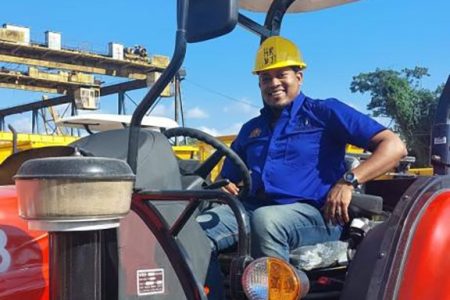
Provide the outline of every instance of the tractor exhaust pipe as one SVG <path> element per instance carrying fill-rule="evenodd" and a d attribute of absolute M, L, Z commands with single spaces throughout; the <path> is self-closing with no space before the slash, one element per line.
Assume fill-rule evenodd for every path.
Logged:
<path fill-rule="evenodd" d="M 117 244 L 109 240 L 116 238 L 116 229 L 106 229 L 104 230 L 57 232 L 49 232 L 49 239 L 50 249 L 49 253 L 50 287 L 50 300 L 63 299 L 91 299 L 95 300 L 112 299 L 118 299 L 118 280 L 116 274 L 117 261 L 108 253 L 108 249 L 113 249 Z"/>

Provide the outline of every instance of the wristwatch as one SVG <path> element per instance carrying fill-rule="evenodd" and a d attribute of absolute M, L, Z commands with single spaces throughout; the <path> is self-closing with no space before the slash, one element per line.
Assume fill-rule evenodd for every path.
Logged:
<path fill-rule="evenodd" d="M 350 171 L 346 171 L 348 172 L 344 173 L 343 178 L 342 178 L 344 182 L 349 184 L 353 186 L 355 188 L 357 188 L 359 184 L 358 180 L 354 173 Z"/>

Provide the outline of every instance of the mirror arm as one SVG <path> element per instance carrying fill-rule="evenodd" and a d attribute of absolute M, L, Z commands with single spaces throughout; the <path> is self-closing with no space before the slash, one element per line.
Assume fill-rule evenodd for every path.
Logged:
<path fill-rule="evenodd" d="M 240 25 L 251 32 L 259 36 L 264 39 L 269 37 L 272 35 L 271 31 L 262 25 L 245 16 L 240 13 L 238 15 L 238 24 Z"/>
<path fill-rule="evenodd" d="M 186 39 L 186 33 L 187 19 L 189 4 L 189 0 L 178 0 L 177 5 L 177 20 L 178 26 L 176 34 L 175 49 L 171 60 L 167 68 L 163 72 L 160 77 L 144 97 L 144 98 L 138 106 L 133 114 L 130 125 L 127 161 L 134 173 L 136 174 L 139 139 L 140 125 L 145 114 L 148 110 L 155 102 L 157 98 L 180 68 L 183 62 L 185 56 L 187 44 Z"/>
<path fill-rule="evenodd" d="M 267 13 L 266 18 L 264 23 L 264 27 L 271 32 L 271 36 L 280 34 L 281 23 L 286 12 L 289 7 L 295 0 L 276 0 L 272 2 L 272 3 Z M 264 41 L 265 37 L 261 37 L 261 43 Z"/>

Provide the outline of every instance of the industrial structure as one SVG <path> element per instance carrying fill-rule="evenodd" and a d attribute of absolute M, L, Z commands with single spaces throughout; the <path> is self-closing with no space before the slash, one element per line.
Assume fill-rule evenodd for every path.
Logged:
<path fill-rule="evenodd" d="M 39 133 L 38 122 L 41 117 L 44 124 L 58 117 L 52 107 L 58 105 L 67 103 L 71 105 L 70 114 L 76 115 L 78 109 L 89 110 L 95 110 L 99 108 L 100 97 L 113 94 L 118 94 L 117 114 L 125 114 L 125 95 L 127 91 L 149 87 L 157 80 L 161 73 L 169 65 L 169 57 L 157 55 L 149 56 L 145 47 L 137 46 L 127 48 L 117 43 L 109 43 L 109 53 L 101 54 L 62 47 L 61 33 L 46 31 L 45 36 L 45 43 L 35 43 L 30 41 L 30 28 L 6 24 L 0 29 L 0 62 L 21 65 L 20 69 L 10 69 L 4 66 L 0 68 L 0 88 L 19 89 L 45 93 L 60 94 L 60 96 L 48 99 L 45 97 L 40 101 L 0 109 L 0 131 L 6 131 L 5 117 L 16 114 L 32 111 L 32 133 Z M 179 108 L 181 104 L 179 89 L 179 83 L 182 77 L 178 74 L 172 83 L 166 87 L 161 96 L 166 97 L 175 96 L 175 119 L 177 122 L 180 115 Z M 120 83 L 106 86 L 93 75 L 121 77 L 128 79 Z M 52 134 L 58 134 L 58 128 L 54 127 Z"/>

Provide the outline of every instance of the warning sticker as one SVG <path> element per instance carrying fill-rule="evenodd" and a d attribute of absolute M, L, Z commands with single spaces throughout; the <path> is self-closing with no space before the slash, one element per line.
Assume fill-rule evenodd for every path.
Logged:
<path fill-rule="evenodd" d="M 147 269 L 145 270 L 137 270 L 137 288 L 138 296 L 151 295 L 156 294 L 160 294 L 164 293 L 164 269 Z"/>
<path fill-rule="evenodd" d="M 442 136 L 444 137 L 435 137 L 434 139 L 434 143 L 435 145 L 442 144 L 446 144 L 447 140 L 446 136 Z"/>

